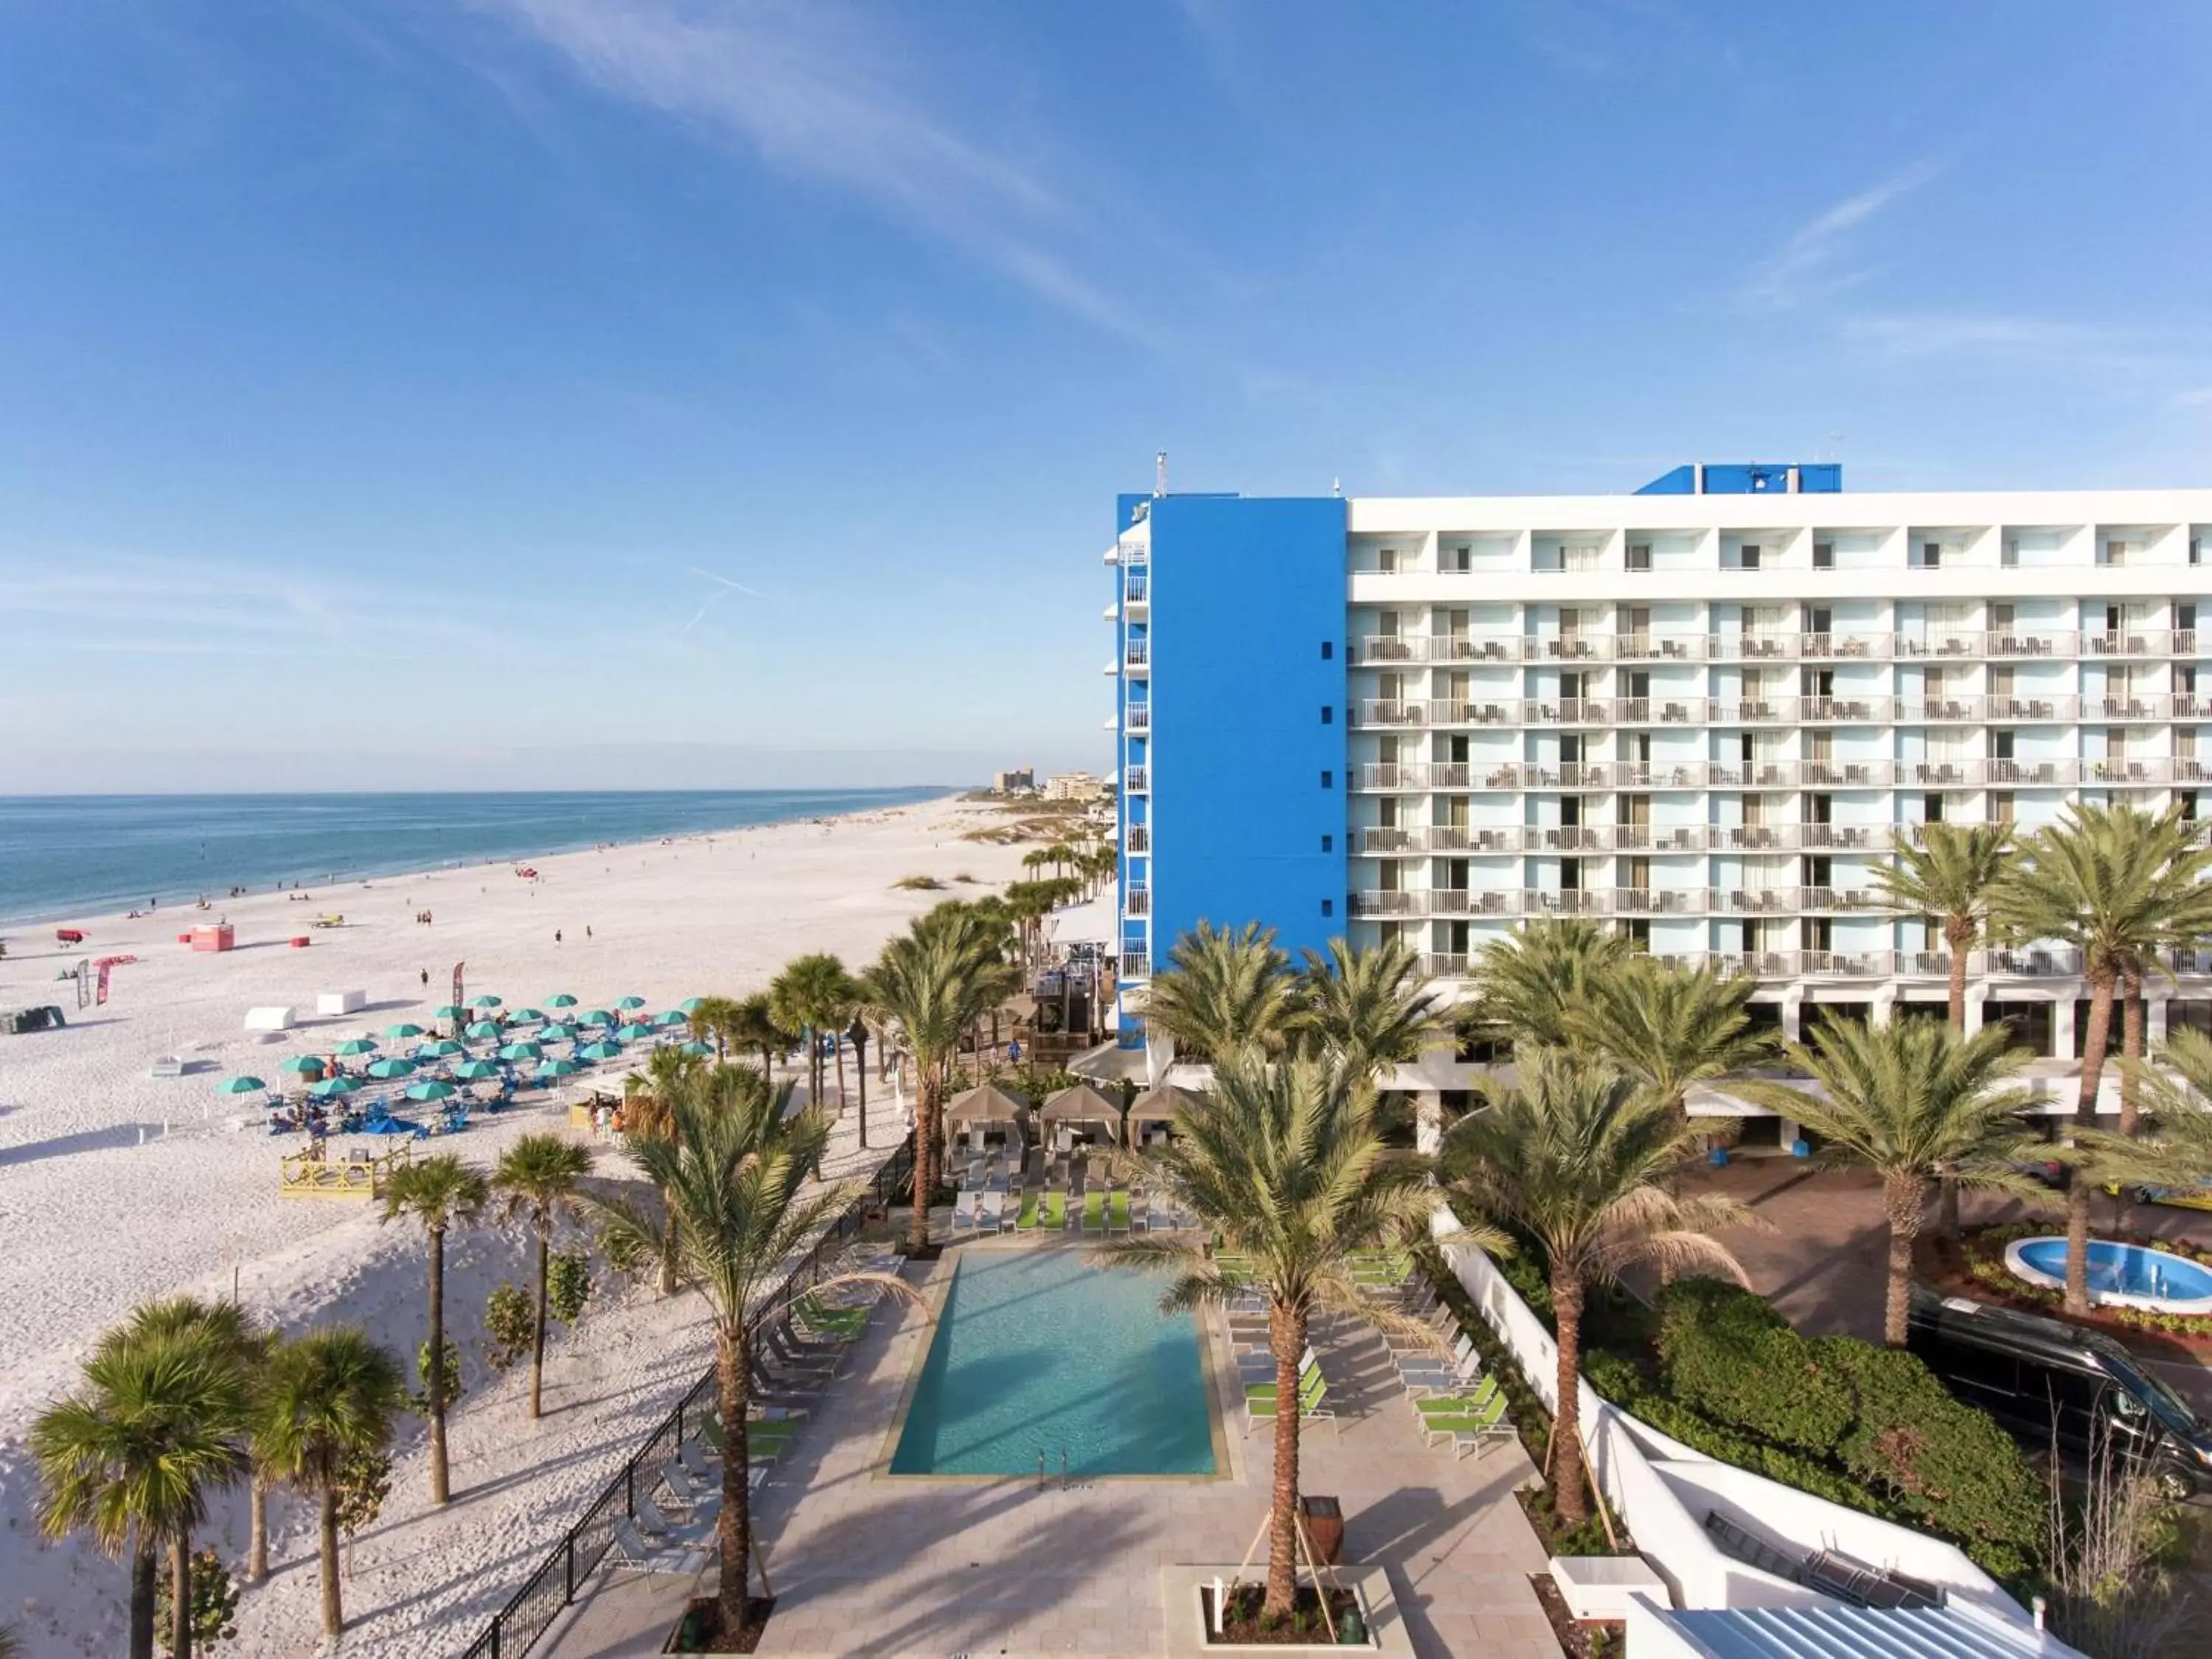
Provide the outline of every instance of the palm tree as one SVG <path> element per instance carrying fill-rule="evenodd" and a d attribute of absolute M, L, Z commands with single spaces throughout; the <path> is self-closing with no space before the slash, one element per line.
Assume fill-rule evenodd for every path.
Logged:
<path fill-rule="evenodd" d="M 449 1499 L 443 1299 L 445 1242 L 450 1226 L 475 1220 L 488 1200 L 488 1187 L 483 1175 L 451 1152 L 396 1166 L 386 1182 L 382 1220 L 387 1223 L 405 1215 L 421 1223 L 428 1239 L 428 1364 L 424 1366 L 425 1411 L 429 1427 L 431 1498 L 434 1504 L 443 1505 Z"/>
<path fill-rule="evenodd" d="M 765 993 L 748 996 L 734 1005 L 734 1013 L 726 1032 L 732 1045 L 745 1050 L 757 1049 L 762 1057 L 763 1076 L 773 1073 L 775 1056 L 788 1049 L 793 1037 L 775 1019 L 770 999 Z M 718 1046 L 718 1059 L 722 1058 Z"/>
<path fill-rule="evenodd" d="M 1678 1113 L 1685 1110 L 1687 1091 L 1692 1085 L 1746 1070 L 1772 1055 L 1768 1039 L 1752 1029 L 1747 1006 L 1756 980 L 1713 967 L 1692 971 L 1640 954 L 1629 954 L 1583 981 L 1577 999 L 1566 1008 L 1562 1024 L 1576 1047 L 1595 1052 L 1652 1096 Z"/>
<path fill-rule="evenodd" d="M 1305 950 L 1296 987 L 1298 1027 L 1305 1046 L 1340 1060 L 1356 1079 L 1375 1085 L 1396 1066 L 1416 1064 L 1424 1052 L 1444 1040 L 1440 1021 L 1442 1000 L 1423 977 L 1418 955 L 1404 937 L 1393 935 L 1377 946 L 1354 950 L 1341 939 L 1330 940 L 1326 956 Z"/>
<path fill-rule="evenodd" d="M 529 1415 L 535 1419 L 541 1415 L 543 1362 L 547 1324 L 550 1243 L 556 1222 L 574 1212 L 580 1179 L 590 1171 L 593 1159 L 592 1148 L 568 1141 L 551 1133 L 538 1133 L 520 1137 L 499 1158 L 489 1185 L 502 1195 L 501 1220 L 525 1215 L 533 1225 L 537 1237 L 535 1314 Z"/>
<path fill-rule="evenodd" d="M 2176 1030 L 2151 1061 L 2123 1060 L 2124 1077 L 2130 1073 L 2143 1091 L 2148 1127 L 2138 1137 L 2096 1133 L 2081 1137 L 2093 1181 L 2110 1181 L 2128 1187 L 2183 1188 L 2212 1182 L 2212 1038 L 2195 1030 Z"/>
<path fill-rule="evenodd" d="M 29 1439 L 43 1488 L 40 1523 L 49 1537 L 85 1529 L 104 1553 L 131 1559 L 130 1659 L 150 1659 L 154 1650 L 157 1571 L 161 1554 L 168 1554 L 173 1594 L 181 1589 L 188 1614 L 191 1533 L 204 1520 L 207 1492 L 243 1473 L 246 1460 L 239 1443 L 249 1419 L 250 1396 L 245 1373 L 220 1340 L 205 1330 L 190 1328 L 153 1334 L 113 1336 L 100 1344 L 84 1368 L 84 1389 L 51 1405 L 33 1421 Z M 189 1654 L 191 1633 L 186 1627 L 176 1651 Z"/>
<path fill-rule="evenodd" d="M 941 906 L 917 921 L 908 934 L 890 941 L 862 982 L 862 1000 L 901 1028 L 915 1062 L 919 1095 L 909 1254 L 920 1255 L 928 1249 L 930 1208 L 939 1180 L 943 1108 L 950 1068 L 963 1032 L 983 1012 L 996 1006 L 1018 982 L 1018 974 L 1002 960 L 1000 932 L 987 917 Z"/>
<path fill-rule="evenodd" d="M 1472 1014 L 1477 1028 L 1497 1041 L 1548 1048 L 1580 1048 L 1569 1014 L 1587 1000 L 1590 987 L 1631 954 L 1628 940 L 1583 917 L 1541 919 L 1527 922 L 1483 950 L 1475 964 Z"/>
<path fill-rule="evenodd" d="M 2212 886 L 2203 880 L 2212 851 L 2196 845 L 2177 805 L 2155 818 L 2134 808 L 2069 804 L 2061 822 L 2031 836 L 1994 898 L 1993 923 L 2003 936 L 2017 943 L 2049 939 L 2076 948 L 2092 997 L 2075 1119 L 2077 1131 L 2093 1133 L 2115 1000 L 2121 985 L 2164 970 L 2158 952 L 2212 931 Z M 2064 1305 L 2069 1313 L 2087 1313 L 2089 1182 L 2070 1171 L 2067 1182 L 2068 1249 Z M 2123 1110 L 2122 1133 L 2134 1133 L 2133 1114 Z"/>
<path fill-rule="evenodd" d="M 395 1419 L 410 1402 L 400 1364 L 355 1327 L 323 1328 L 284 1345 L 276 1352 L 263 1382 L 256 1438 L 264 1455 L 295 1486 L 319 1498 L 322 1630 L 326 1639 L 343 1633 L 343 1618 L 338 1570 L 339 1502 L 342 1472 L 349 1456 L 382 1452 L 392 1438 Z"/>
<path fill-rule="evenodd" d="M 845 1021 L 838 1016 L 848 1000 L 844 990 L 850 980 L 840 959 L 832 954 L 817 952 L 793 958 L 771 984 L 768 994 L 771 1013 L 778 1026 L 803 1033 L 806 1042 L 810 1104 L 820 1102 L 823 1093 L 823 1066 L 819 1044 L 825 1031 L 842 1031 Z"/>
<path fill-rule="evenodd" d="M 1161 1184 L 1223 1239 L 1221 1256 L 1194 1244 L 1149 1237 L 1109 1244 L 1099 1254 L 1108 1263 L 1172 1275 L 1161 1306 L 1170 1311 L 1221 1303 L 1249 1287 L 1267 1294 L 1277 1403 L 1266 1614 L 1290 1612 L 1296 1595 L 1301 1374 L 1310 1321 L 1325 1310 L 1396 1322 L 1359 1293 L 1352 1268 L 1353 1255 L 1394 1245 L 1425 1222 L 1435 1202 L 1423 1160 L 1388 1156 L 1376 1121 L 1374 1093 L 1345 1066 L 1309 1055 L 1271 1065 L 1248 1047 L 1218 1057 L 1211 1094 L 1178 1109 L 1173 1142 L 1145 1164 L 1146 1177 Z"/>
<path fill-rule="evenodd" d="M 853 981 L 854 1000 L 852 1022 L 846 1035 L 854 1049 L 855 1080 L 858 1086 L 857 1124 L 860 1149 L 868 1150 L 867 1121 L 866 1049 L 871 1036 L 864 982 L 856 977 Z"/>
<path fill-rule="evenodd" d="M 728 998 L 716 995 L 699 998 L 687 1017 L 689 1026 L 695 1040 L 714 1042 L 718 1060 L 726 1058 L 727 1045 L 737 1039 L 737 1031 L 742 1022 L 742 1005 Z"/>
<path fill-rule="evenodd" d="M 1484 1216 L 1534 1241 L 1547 1259 L 1557 1340 L 1556 1401 L 1548 1468 L 1553 1511 L 1570 1528 L 1586 1518 L 1579 1407 L 1581 1316 L 1587 1289 L 1612 1282 L 1632 1265 L 1650 1262 L 1673 1272 L 1693 1266 L 1743 1276 L 1732 1255 L 1705 1233 L 1754 1219 L 1740 1204 L 1716 1195 L 1681 1197 L 1668 1184 L 1693 1147 L 1693 1134 L 1680 1113 L 1604 1062 L 1555 1049 L 1523 1048 L 1516 1052 L 1517 1088 L 1485 1080 L 1487 1108 L 1464 1117 L 1447 1133 L 1444 1159 L 1459 1214 Z"/>
<path fill-rule="evenodd" d="M 240 1372 L 250 1394 L 252 1383 L 279 1340 L 275 1330 L 260 1324 L 237 1303 L 221 1300 L 205 1302 L 189 1295 L 178 1295 L 140 1305 L 124 1323 L 104 1334 L 95 1352 L 119 1356 L 133 1345 L 169 1339 L 201 1338 Z M 248 1466 L 250 1502 L 247 1578 L 258 1583 L 267 1573 L 266 1470 L 252 1457 L 244 1425 L 240 1425 L 241 1454 Z M 190 1606 L 190 1550 L 188 1540 L 183 1551 L 173 1550 L 171 1566 L 171 1648 L 173 1654 L 188 1654 L 192 1633 L 174 1609 Z"/>
<path fill-rule="evenodd" d="M 743 1626 L 752 1553 L 748 1481 L 749 1355 L 766 1321 L 788 1296 L 787 1264 L 850 1200 L 847 1187 L 805 1187 L 829 1140 L 831 1120 L 819 1106 L 787 1118 L 793 1084 L 773 1085 L 747 1070 L 731 1068 L 727 1091 L 712 1105 L 691 1094 L 676 1098 L 668 1136 L 635 1144 L 632 1154 L 665 1201 L 665 1218 L 673 1222 L 678 1276 L 707 1302 L 714 1328 L 719 1409 L 723 1432 L 722 1500 L 719 1519 L 721 1628 L 732 1632 Z M 593 1197 L 611 1243 L 643 1249 L 657 1246 L 664 1219 L 619 1199 Z M 811 1292 L 861 1279 L 908 1291 L 894 1276 L 855 1274 L 815 1282 Z"/>
<path fill-rule="evenodd" d="M 2010 866 L 2013 856 L 2010 824 L 1961 824 L 1936 821 L 1921 826 L 1921 844 L 1917 846 L 1900 831 L 1893 835 L 1893 861 L 1874 869 L 1870 879 L 1888 908 L 1899 915 L 1940 921 L 1948 953 L 1949 981 L 1948 1018 L 1954 1031 L 1964 1033 L 1968 954 L 1989 935 L 1994 898 Z"/>
<path fill-rule="evenodd" d="M 1249 922 L 1241 930 L 1218 929 L 1202 920 L 1195 930 L 1179 938 L 1170 952 L 1170 968 L 1151 981 L 1146 990 L 1142 1012 L 1149 1030 L 1166 1036 L 1186 1059 L 1221 1062 L 1249 1049 L 1268 1054 L 1281 1053 L 1294 1035 L 1297 1010 L 1287 956 L 1274 945 L 1274 932 Z"/>
<path fill-rule="evenodd" d="M 1751 1084 L 1742 1091 L 1817 1132 L 1827 1142 L 1821 1157 L 1832 1164 L 1862 1164 L 1876 1171 L 1883 1184 L 1889 1233 L 1884 1339 L 1893 1347 L 1905 1346 L 1914 1243 L 1921 1230 L 1927 1191 L 1935 1180 L 2033 1199 L 2040 1189 L 2006 1163 L 2025 1156 L 2029 1139 L 2020 1115 L 2033 1102 L 2028 1091 L 2002 1086 L 2027 1057 L 2009 1047 L 2008 1027 L 1989 1025 L 1970 1037 L 1931 1018 L 1899 1017 L 1881 1025 L 1836 1020 L 1822 1025 L 1810 1044 L 1790 1044 L 1791 1060 L 1819 1084 L 1820 1093 L 1774 1084 Z"/>

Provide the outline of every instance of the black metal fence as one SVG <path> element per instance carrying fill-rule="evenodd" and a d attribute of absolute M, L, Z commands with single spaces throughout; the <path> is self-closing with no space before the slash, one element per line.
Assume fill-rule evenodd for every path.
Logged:
<path fill-rule="evenodd" d="M 641 1443 L 477 1638 L 461 1651 L 460 1659 L 523 1659 L 605 1559 L 619 1522 L 635 1516 L 637 1495 L 650 1496 L 659 1471 L 717 1406 L 716 1372 L 711 1365 Z M 830 1261 L 865 1225 L 870 1212 L 885 1205 L 911 1170 L 915 1146 L 911 1134 L 870 1182 L 870 1188 L 841 1212 L 787 1277 L 778 1302 L 787 1303 L 825 1276 Z"/>

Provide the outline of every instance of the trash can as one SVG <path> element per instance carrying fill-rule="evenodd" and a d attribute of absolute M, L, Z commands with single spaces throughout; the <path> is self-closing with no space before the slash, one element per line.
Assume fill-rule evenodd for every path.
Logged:
<path fill-rule="evenodd" d="M 1344 1527 L 1340 1504 L 1334 1497 L 1305 1496 L 1301 1498 L 1301 1512 L 1310 1543 L 1320 1564 L 1333 1565 L 1340 1564 L 1343 1557 Z"/>

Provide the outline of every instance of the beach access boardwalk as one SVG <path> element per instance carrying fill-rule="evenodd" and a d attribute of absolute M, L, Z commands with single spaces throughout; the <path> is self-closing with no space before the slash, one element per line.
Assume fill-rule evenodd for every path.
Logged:
<path fill-rule="evenodd" d="M 938 1658 L 964 1652 L 1021 1659 L 1078 1654 L 1149 1659 L 1186 1650 L 1189 1618 L 1165 1586 L 1179 1563 L 1231 1570 L 1251 1544 L 1272 1485 L 1272 1436 L 1227 1427 L 1228 1478 L 1077 1480 L 890 1476 L 908 1382 L 931 1331 L 928 1309 L 886 1301 L 859 1345 L 851 1371 L 834 1383 L 754 1497 L 753 1515 L 777 1602 L 758 1651 L 784 1659 Z M 1312 1426 L 1302 1438 L 1302 1488 L 1339 1498 L 1345 1516 L 1346 1570 L 1376 1566 L 1385 1574 L 1404 1650 L 1434 1659 L 1480 1653 L 1488 1659 L 1555 1659 L 1559 1647 L 1528 1581 L 1545 1559 L 1513 1492 L 1537 1478 L 1516 1439 L 1502 1440 L 1465 1459 L 1425 1448 L 1380 1338 L 1340 1328 L 1322 1347 L 1342 1431 Z M 602 1574 L 572 1619 L 532 1659 L 605 1659 L 659 1652 L 688 1594 L 713 1594 L 712 1566 L 690 1591 L 622 1569 Z M 1218 1315 L 1205 1320 L 1206 1364 L 1234 1391 L 1235 1368 Z M 908 1281 L 927 1291 L 954 1268 L 963 1244 L 936 1263 L 908 1267 Z"/>

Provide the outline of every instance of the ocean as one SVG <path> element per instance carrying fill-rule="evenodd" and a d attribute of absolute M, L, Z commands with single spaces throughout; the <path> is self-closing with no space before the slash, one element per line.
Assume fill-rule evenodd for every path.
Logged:
<path fill-rule="evenodd" d="M 374 876 L 560 853 L 607 842 L 635 842 L 842 813 L 941 797 L 951 785 L 872 790 L 818 790 L 0 797 L 0 922 L 64 921 L 200 896 L 220 897 L 235 885 L 262 892 L 276 884 Z"/>

